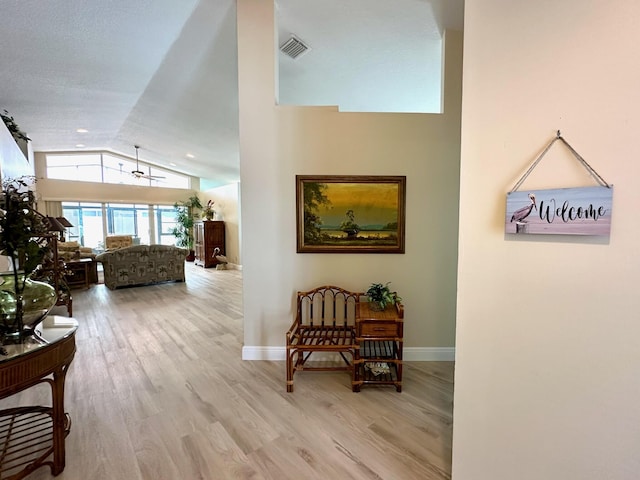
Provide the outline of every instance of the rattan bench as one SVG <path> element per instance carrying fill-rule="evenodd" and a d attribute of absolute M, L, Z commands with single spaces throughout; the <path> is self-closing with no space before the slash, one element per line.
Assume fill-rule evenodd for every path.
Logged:
<path fill-rule="evenodd" d="M 297 296 L 295 318 L 292 325 L 286 334 L 286 360 L 287 378 L 286 383 L 288 392 L 293 392 L 293 378 L 296 371 L 307 370 L 314 371 L 323 371 L 344 370 L 350 372 L 353 385 L 353 367 L 355 336 L 355 317 L 356 305 L 365 294 L 360 292 L 353 292 L 334 286 L 322 286 L 306 292 L 298 291 Z M 338 353 L 341 357 L 343 362 L 314 365 L 307 362 L 313 353 Z"/>

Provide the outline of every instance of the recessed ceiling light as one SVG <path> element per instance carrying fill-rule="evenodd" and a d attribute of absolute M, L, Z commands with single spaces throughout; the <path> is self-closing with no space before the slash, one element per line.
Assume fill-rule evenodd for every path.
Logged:
<path fill-rule="evenodd" d="M 79 128 L 75 131 L 78 133 L 88 133 L 88 130 L 84 128 Z"/>
<path fill-rule="evenodd" d="M 85 144 L 76 144 L 76 146 L 75 144 L 76 148 L 81 148 L 85 147 Z"/>
<path fill-rule="evenodd" d="M 190 153 L 187 153 L 186 156 L 188 158 L 194 158 L 196 157 L 192 154 Z"/>
<path fill-rule="evenodd" d="M 169 162 L 169 165 L 174 167 L 178 165 L 172 162 Z"/>

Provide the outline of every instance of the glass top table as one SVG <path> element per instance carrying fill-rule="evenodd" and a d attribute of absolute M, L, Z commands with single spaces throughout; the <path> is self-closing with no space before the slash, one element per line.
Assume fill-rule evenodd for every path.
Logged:
<path fill-rule="evenodd" d="M 26 338 L 23 344 L 15 345 L 7 345 L 2 347 L 5 351 L 0 353 L 0 365 L 5 362 L 12 361 L 17 357 L 28 354 L 57 342 L 71 335 L 75 334 L 78 324 L 74 318 L 52 315 L 48 316 L 35 327 L 35 336 Z"/>
<path fill-rule="evenodd" d="M 41 466 L 49 465 L 52 475 L 57 475 L 65 469 L 65 439 L 69 432 L 71 423 L 70 418 L 64 411 L 64 386 L 66 374 L 75 354 L 75 335 L 78 325 L 76 319 L 54 315 L 47 317 L 35 327 L 35 335 L 19 345 L 7 345 L 0 354 L 0 400 L 42 383 L 47 383 L 51 388 L 51 406 L 22 406 L 0 410 L 0 450 L 4 453 L 0 457 L 0 478 L 19 479 Z"/>

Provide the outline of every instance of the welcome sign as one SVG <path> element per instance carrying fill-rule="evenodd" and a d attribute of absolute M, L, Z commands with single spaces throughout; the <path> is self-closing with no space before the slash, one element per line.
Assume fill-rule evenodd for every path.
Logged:
<path fill-rule="evenodd" d="M 505 232 L 511 234 L 552 234 L 608 236 L 610 233 L 612 206 L 613 187 L 601 186 L 589 187 L 518 191 L 507 194 L 506 205 Z"/>

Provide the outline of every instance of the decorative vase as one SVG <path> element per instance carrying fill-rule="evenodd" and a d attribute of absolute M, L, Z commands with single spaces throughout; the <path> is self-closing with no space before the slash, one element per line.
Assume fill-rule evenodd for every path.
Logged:
<path fill-rule="evenodd" d="M 211 210 L 206 212 L 206 220 L 210 221 L 214 220 L 215 214 L 215 212 Z"/>
<path fill-rule="evenodd" d="M 51 310 L 57 301 L 56 289 L 47 283 L 24 278 L 24 272 L 18 272 L 18 283 L 24 282 L 24 288 L 22 294 L 17 296 L 15 290 L 15 280 L 13 272 L 0 272 L 0 337 L 3 343 L 13 343 L 20 342 L 23 337 L 32 333 L 34 328 Z M 22 301 L 22 319 L 18 318 L 17 297 Z"/>
<path fill-rule="evenodd" d="M 370 301 L 370 310 L 375 311 L 381 311 L 385 310 L 385 306 L 382 305 L 378 302 L 374 301 Z"/>

